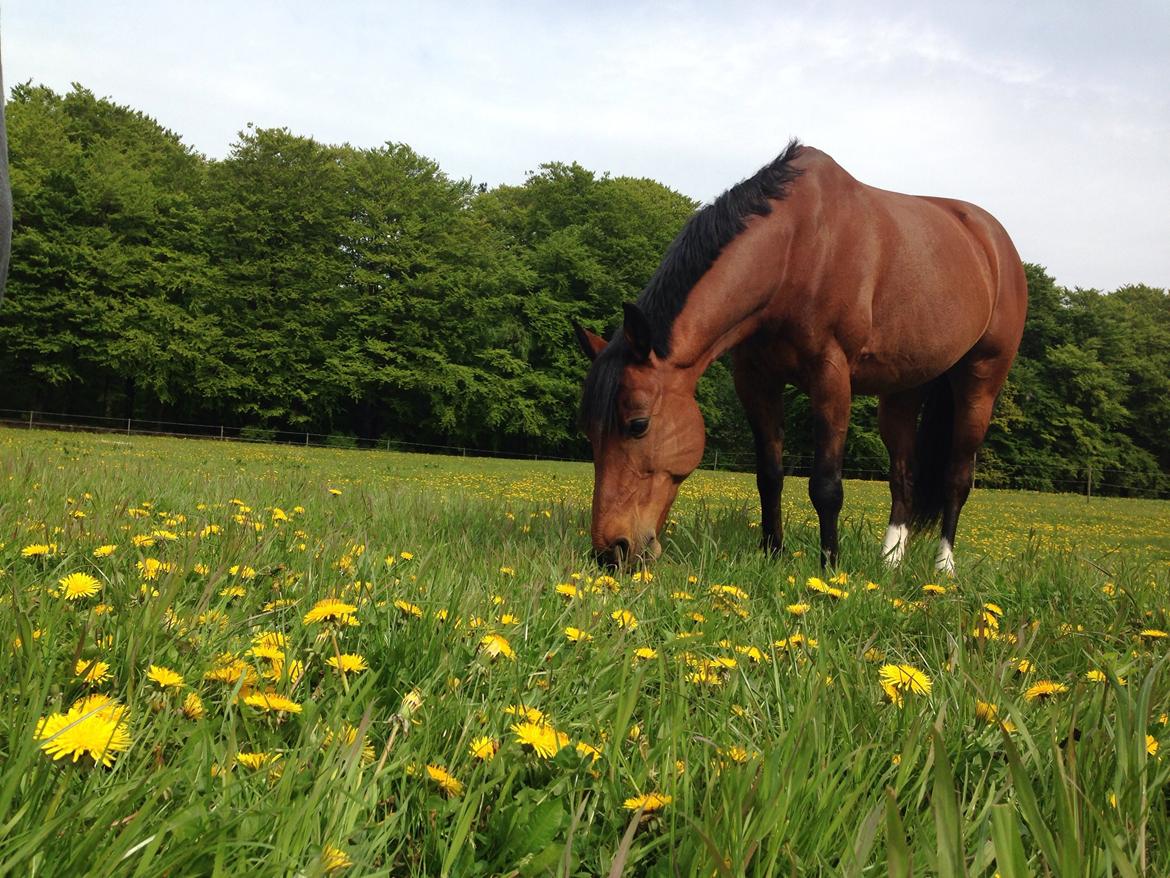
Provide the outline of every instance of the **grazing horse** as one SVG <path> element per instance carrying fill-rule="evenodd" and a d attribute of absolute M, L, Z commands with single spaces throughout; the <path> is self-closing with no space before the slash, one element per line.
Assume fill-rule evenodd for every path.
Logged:
<path fill-rule="evenodd" d="M 681 483 L 701 462 L 706 430 L 694 393 L 699 378 L 717 357 L 731 350 L 735 386 L 754 436 L 764 549 L 780 550 L 784 387 L 790 383 L 809 395 L 813 416 L 816 450 L 808 490 L 819 519 L 822 566 L 837 564 L 844 445 L 854 393 L 879 396 L 879 430 L 890 455 L 891 512 L 882 552 L 891 565 L 901 561 L 910 532 L 942 520 L 936 567 L 951 572 L 957 520 L 973 484 L 974 456 L 985 438 L 993 407 L 1019 346 L 1027 308 L 1026 278 L 1016 249 L 999 222 L 981 208 L 962 201 L 893 193 L 858 182 L 827 154 L 793 140 L 776 159 L 689 218 L 635 304 L 624 304 L 624 324 L 610 342 L 575 324 L 576 340 L 592 361 L 584 386 L 579 419 L 592 444 L 595 468 L 591 536 L 600 563 L 611 565 L 660 555 L 658 536 Z"/>

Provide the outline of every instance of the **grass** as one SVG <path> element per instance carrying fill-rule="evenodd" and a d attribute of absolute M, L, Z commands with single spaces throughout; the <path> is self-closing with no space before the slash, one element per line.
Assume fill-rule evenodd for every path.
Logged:
<path fill-rule="evenodd" d="M 129 438 L 0 430 L 0 782 L 0 875 L 772 875 L 1170 875 L 1167 642 L 1154 632 L 1170 629 L 1170 506 L 1159 502 L 976 491 L 960 528 L 957 580 L 936 581 L 929 541 L 918 542 L 899 571 L 887 571 L 876 558 L 887 505 L 884 485 L 848 484 L 841 582 L 816 568 L 814 520 L 798 479 L 785 492 L 788 553 L 777 561 L 759 555 L 752 477 L 703 471 L 688 481 L 672 518 L 667 554 L 648 574 L 605 581 L 588 561 L 588 466 Z M 117 698 L 93 751 L 54 760 L 44 748 L 76 744 L 73 728 L 51 737 L 40 723 L 94 692 Z M 551 755 L 521 746 L 509 708 L 541 710 Z M 882 692 L 882 666 L 907 664 L 930 678 L 930 692 Z M 349 603 L 358 625 L 304 619 L 327 596 Z M 97 594 L 68 601 L 59 580 L 80 571 L 98 580 Z M 147 675 L 152 665 L 181 674 L 182 686 L 163 688 Z M 368 668 L 342 675 L 328 662 L 359 654 Z M 1043 679 L 1068 691 L 1031 701 L 1024 694 Z M 264 710 L 266 691 L 287 697 L 300 712 Z M 121 720 L 130 746 L 115 753 L 105 745 Z M 493 659 L 483 641 L 499 635 L 508 649 Z M 101 683 L 81 679 L 82 673 L 109 664 Z M 192 693 L 202 701 L 203 717 L 189 718 Z M 652 793 L 657 809 L 626 808 Z M 849 591 L 840 600 L 809 586 Z"/>

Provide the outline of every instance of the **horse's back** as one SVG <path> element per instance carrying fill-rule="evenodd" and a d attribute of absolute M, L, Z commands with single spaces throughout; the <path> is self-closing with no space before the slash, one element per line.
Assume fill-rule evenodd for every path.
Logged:
<path fill-rule="evenodd" d="M 856 180 L 825 153 L 811 149 L 804 175 L 816 189 L 817 214 L 809 224 L 821 239 L 829 238 L 824 265 L 815 267 L 825 305 L 838 308 L 840 333 L 849 354 L 859 392 L 878 392 L 884 386 L 913 386 L 946 370 L 990 335 L 1013 352 L 1018 344 L 1026 301 L 1026 286 L 1020 258 L 1002 225 L 987 211 L 971 203 L 949 198 L 909 195 L 873 187 Z"/>

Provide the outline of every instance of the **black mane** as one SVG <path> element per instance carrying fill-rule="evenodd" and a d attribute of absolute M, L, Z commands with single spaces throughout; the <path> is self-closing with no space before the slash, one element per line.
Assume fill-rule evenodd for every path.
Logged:
<path fill-rule="evenodd" d="M 693 287 L 711 267 L 725 247 L 746 228 L 747 221 L 752 215 L 766 216 L 772 212 L 771 200 L 784 199 L 790 185 L 802 172 L 790 164 L 801 152 L 801 144 L 794 137 L 777 157 L 751 177 L 733 186 L 692 215 L 672 243 L 659 266 L 637 299 L 637 305 L 646 316 L 651 327 L 653 351 L 660 357 L 669 356 L 671 330 Z M 586 378 L 579 415 L 582 428 L 597 425 L 605 432 L 616 428 L 616 404 L 621 374 L 628 360 L 626 343 L 619 329 L 613 340 L 596 359 Z"/>

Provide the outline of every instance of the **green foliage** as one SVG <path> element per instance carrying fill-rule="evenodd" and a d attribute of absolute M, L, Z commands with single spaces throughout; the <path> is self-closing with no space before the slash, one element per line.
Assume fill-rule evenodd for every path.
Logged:
<path fill-rule="evenodd" d="M 488 188 L 448 177 L 437 163 L 399 142 L 368 149 L 324 144 L 281 128 L 246 128 L 223 160 L 208 160 L 149 117 L 76 86 L 65 95 L 31 84 L 16 86 L 7 107 L 15 222 L 9 295 L 0 312 L 0 407 L 198 423 L 464 446 L 513 453 L 586 457 L 589 450 L 574 421 L 585 362 L 571 338 L 573 320 L 603 332 L 614 327 L 622 302 L 635 299 L 696 204 L 653 180 L 599 175 L 575 163 L 547 162 L 520 184 Z M 1045 489 L 1164 495 L 1170 491 L 1170 298 L 1166 291 L 1135 284 L 1110 293 L 1060 287 L 1041 266 L 1027 265 L 1031 307 L 1025 336 L 979 464 L 981 483 Z M 697 391 L 708 429 L 707 465 L 750 469 L 755 455 L 725 357 L 710 368 Z M 873 399 L 858 398 L 848 440 L 846 472 L 876 478 L 886 467 Z M 813 450 L 808 399 L 791 388 L 785 391 L 788 466 L 805 472 Z"/>

